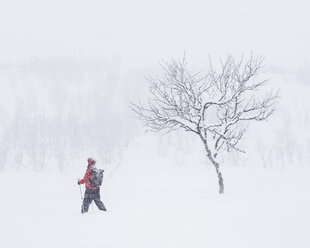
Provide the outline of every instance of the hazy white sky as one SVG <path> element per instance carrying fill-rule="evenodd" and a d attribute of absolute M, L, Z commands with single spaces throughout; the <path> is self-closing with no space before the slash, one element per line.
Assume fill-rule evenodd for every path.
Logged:
<path fill-rule="evenodd" d="M 206 58 L 208 54 L 215 56 L 222 56 L 228 53 L 238 53 L 252 51 L 257 54 L 266 56 L 268 64 L 288 68 L 305 68 L 309 65 L 310 49 L 309 9 L 310 5 L 309 1 L 265 0 L 254 1 L 244 0 L 202 1 L 196 0 L 158 0 L 154 1 L 140 0 L 84 0 L 0 0 L 0 61 L 7 61 L 54 56 L 58 57 L 77 56 L 105 56 L 109 58 L 118 58 L 136 63 L 155 63 L 164 58 L 171 56 L 180 56 L 185 49 L 188 54 L 196 59 Z"/>

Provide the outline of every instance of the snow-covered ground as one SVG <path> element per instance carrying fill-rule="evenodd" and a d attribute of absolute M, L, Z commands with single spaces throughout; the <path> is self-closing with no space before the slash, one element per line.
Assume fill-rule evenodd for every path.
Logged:
<path fill-rule="evenodd" d="M 226 191 L 224 195 L 218 195 L 216 176 L 212 168 L 191 167 L 177 167 L 161 158 L 137 156 L 133 153 L 124 159 L 123 164 L 114 175 L 106 177 L 101 192 L 102 199 L 109 212 L 99 212 L 95 206 L 85 215 L 80 214 L 80 194 L 76 179 L 81 173 L 66 176 L 48 173 L 18 172 L 0 172 L 0 221 L 1 247 L 12 248 L 27 247 L 66 248 L 93 247 L 122 248 L 126 247 L 141 248 L 203 247 L 240 248 L 310 247 L 309 225 L 310 221 L 310 189 L 310 168 L 288 169 L 270 169 L 237 167 L 223 168 Z"/>
<path fill-rule="evenodd" d="M 0 248 L 218 248 L 310 248 L 310 131 L 310 62 L 309 1 L 212 1 L 130 1 L 15 0 L 0 2 Z M 213 168 L 204 165 L 203 147 L 195 139 L 179 133 L 161 139 L 137 138 L 141 131 L 129 107 L 130 103 L 144 102 L 148 88 L 144 77 L 160 77 L 162 72 L 158 62 L 180 58 L 185 54 L 193 74 L 199 71 L 204 75 L 208 74 L 208 65 L 229 54 L 238 57 L 242 54 L 247 58 L 251 50 L 255 56 L 266 56 L 266 65 L 259 74 L 263 79 L 270 78 L 270 88 L 280 90 L 279 104 L 269 122 L 252 124 L 240 144 L 247 154 L 218 157 L 224 177 L 225 195 L 219 195 L 216 174 Z M 108 211 L 100 213 L 94 205 L 86 215 L 80 214 L 81 202 L 77 178 L 84 174 L 87 157 L 92 155 L 107 172 L 100 192 Z"/>

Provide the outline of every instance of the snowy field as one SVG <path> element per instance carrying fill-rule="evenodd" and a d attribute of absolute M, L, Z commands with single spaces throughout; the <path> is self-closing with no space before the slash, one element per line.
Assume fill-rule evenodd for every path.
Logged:
<path fill-rule="evenodd" d="M 142 1 L 118 0 L 114 1 L 36 0 L 0 1 L 0 248 L 310 248 L 310 62 L 309 1 L 243 1 L 207 1 L 203 0 L 185 1 L 170 0 Z M 181 88 L 187 92 L 188 97 L 169 91 L 169 87 L 159 87 L 168 91 L 161 95 L 168 99 L 175 94 L 177 101 L 168 100 L 178 114 L 182 109 L 186 115 L 196 119 L 197 103 L 201 100 L 209 107 L 219 91 L 219 101 L 226 101 L 230 94 L 237 100 L 240 94 L 232 94 L 242 83 L 247 71 L 257 74 L 259 80 L 270 79 L 269 84 L 256 96 L 263 96 L 264 90 L 280 91 L 275 113 L 267 121 L 250 124 L 248 132 L 238 144 L 247 154 L 231 153 L 217 156 L 223 174 L 225 193 L 219 196 L 216 171 L 207 161 L 201 140 L 187 137 L 188 132 L 175 132 L 171 135 L 155 134 L 152 138 L 143 135 L 142 123 L 134 115 L 131 103 L 142 103 L 153 98 L 147 82 L 165 78 L 165 64 L 185 58 L 193 78 L 183 71 L 170 73 L 184 83 Z M 100 212 L 96 206 L 91 206 L 87 214 L 81 215 L 81 197 L 77 179 L 85 174 L 87 157 L 94 157 L 99 168 L 105 169 L 105 177 L 100 193 L 108 212 Z M 244 62 L 251 57 L 265 57 L 263 70 L 253 70 L 247 65 L 241 75 L 235 73 L 244 67 L 239 62 L 233 71 L 228 63 L 223 63 L 227 55 Z M 193 83 L 196 77 L 207 82 L 211 78 L 222 82 L 217 90 L 207 87 L 208 94 L 199 91 L 206 88 Z M 206 129 L 205 121 L 217 125 L 215 112 L 202 117 L 203 109 L 199 106 L 199 127 Z M 249 88 L 243 91 L 254 101 L 246 107 L 252 109 L 258 103 Z M 226 130 L 221 136 L 229 134 L 227 118 L 231 111 L 225 111 Z M 232 100 L 217 105 L 223 110 L 223 106 L 231 108 Z M 232 118 L 242 117 L 236 107 Z M 218 76 L 214 74 L 222 64 L 224 69 Z M 210 99 L 199 99 L 209 94 Z M 235 107 L 244 103 L 236 101 Z M 164 112 L 169 112 L 169 107 L 165 106 Z M 233 73 L 226 77 L 225 71 Z M 214 135 L 220 131 L 213 130 Z"/>
<path fill-rule="evenodd" d="M 218 195 L 217 190 L 216 174 L 212 169 L 179 167 L 172 166 L 159 160 L 145 164 L 146 160 L 137 159 L 136 163 L 121 167 L 112 177 L 106 176 L 101 192 L 102 199 L 109 212 L 99 212 L 94 205 L 86 215 L 80 215 L 80 194 L 75 175 L 66 176 L 47 173 L 19 172 L 4 172 L 0 173 L 1 205 L 0 221 L 1 247 L 11 248 L 26 247 L 76 247 L 103 247 L 114 248 L 133 247 L 138 248 L 152 247 L 156 248 L 209 247 L 263 248 L 287 247 L 310 248 L 309 226 L 310 220 L 310 191 L 309 168 L 291 169 L 272 169 L 233 167 L 223 169 L 226 191 L 224 195 Z"/>

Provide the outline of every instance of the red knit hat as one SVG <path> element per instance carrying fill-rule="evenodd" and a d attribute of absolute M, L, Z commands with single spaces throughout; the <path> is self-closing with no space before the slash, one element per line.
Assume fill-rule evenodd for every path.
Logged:
<path fill-rule="evenodd" d="M 89 167 L 91 165 L 93 165 L 97 162 L 93 159 L 91 158 L 88 158 L 87 162 L 88 160 L 88 163 Z"/>

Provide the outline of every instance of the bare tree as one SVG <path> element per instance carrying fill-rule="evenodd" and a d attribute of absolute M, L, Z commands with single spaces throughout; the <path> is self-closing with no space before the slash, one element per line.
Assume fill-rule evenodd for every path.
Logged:
<path fill-rule="evenodd" d="M 189 71 L 185 57 L 179 61 L 174 60 L 161 64 L 165 75 L 161 78 L 157 77 L 151 77 L 147 78 L 150 96 L 145 104 L 138 104 L 134 103 L 131 105 L 132 109 L 145 126 L 147 131 L 164 131 L 166 133 L 181 129 L 194 134 L 198 136 L 203 144 L 208 158 L 215 168 L 218 178 L 220 194 L 224 192 L 224 186 L 223 179 L 218 160 L 219 151 L 233 151 L 245 152 L 238 147 L 239 142 L 244 136 L 249 122 L 266 120 L 274 111 L 274 106 L 278 93 L 270 91 L 262 96 L 258 91 L 266 84 L 267 80 L 259 80 L 257 76 L 259 71 L 263 65 L 263 58 L 258 58 L 251 55 L 247 60 L 242 59 L 237 60 L 231 56 L 227 56 L 227 58 L 219 63 L 219 69 L 215 70 L 210 59 L 210 68 L 207 74 L 197 73 L 193 74 Z"/>

